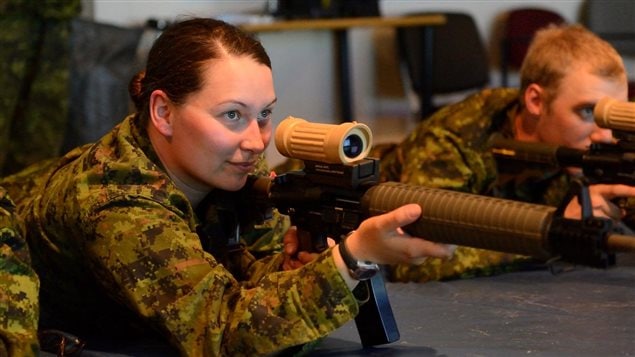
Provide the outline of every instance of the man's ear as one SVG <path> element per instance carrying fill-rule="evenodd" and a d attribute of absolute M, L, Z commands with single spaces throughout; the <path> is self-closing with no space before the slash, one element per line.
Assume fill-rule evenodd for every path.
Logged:
<path fill-rule="evenodd" d="M 173 122 L 171 102 L 166 94 L 161 90 L 154 90 L 150 97 L 150 119 L 156 130 L 166 137 L 171 137 L 173 133 L 172 120 Z"/>
<path fill-rule="evenodd" d="M 544 90 L 539 84 L 531 83 L 525 90 L 523 94 L 524 98 L 525 106 L 528 113 L 537 117 L 541 115 L 545 109 L 544 94 Z"/>
<path fill-rule="evenodd" d="M 523 93 L 524 107 L 522 110 L 521 115 L 517 117 L 515 124 L 515 138 L 524 141 L 537 141 L 537 130 L 541 116 L 542 111 L 545 109 L 545 104 L 543 98 L 543 88 L 536 84 L 530 84 Z"/>

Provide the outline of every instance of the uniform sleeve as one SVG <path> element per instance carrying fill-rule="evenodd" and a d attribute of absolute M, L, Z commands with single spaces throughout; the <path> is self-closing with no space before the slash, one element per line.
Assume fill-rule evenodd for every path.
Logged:
<path fill-rule="evenodd" d="M 39 280 L 33 270 L 16 256 L 8 245 L 0 244 L 0 356 L 36 356 L 39 350 L 37 336 L 37 326 L 39 310 L 38 297 Z"/>
<path fill-rule="evenodd" d="M 420 123 L 405 140 L 387 152 L 381 162 L 382 179 L 418 185 L 475 193 L 489 192 L 496 177 L 495 160 L 486 148 L 489 137 L 493 131 L 507 132 L 511 130 L 508 122 L 517 102 L 518 89 L 486 89 L 472 95 L 464 100 L 444 107 Z"/>
<path fill-rule="evenodd" d="M 39 284 L 38 277 L 30 265 L 29 253 L 26 243 L 18 232 L 11 212 L 6 205 L 10 202 L 4 198 L 4 193 L 0 188 L 0 356 L 37 356 L 39 349 L 37 335 L 39 308 L 38 298 Z"/>
<path fill-rule="evenodd" d="M 479 150 L 475 150 L 466 144 L 460 136 L 441 126 L 429 126 L 426 130 L 416 131 L 414 136 L 401 145 L 396 155 L 401 156 L 397 159 L 403 164 L 397 180 L 404 183 L 476 193 L 480 192 L 488 184 L 486 167 Z"/>
<path fill-rule="evenodd" d="M 180 216 L 154 202 L 139 200 L 132 204 L 128 201 L 120 206 L 116 201 L 95 213 L 89 225 L 94 229 L 94 240 L 87 243 L 86 251 L 96 274 L 114 298 L 125 304 L 165 333 L 182 352 L 191 355 L 259 355 L 272 353 L 287 347 L 308 342 L 324 336 L 355 316 L 358 310 L 357 304 L 335 266 L 330 250 L 323 253 L 316 261 L 298 270 L 266 274 L 248 288 L 240 283 L 210 255 L 202 250 L 198 237 Z"/>

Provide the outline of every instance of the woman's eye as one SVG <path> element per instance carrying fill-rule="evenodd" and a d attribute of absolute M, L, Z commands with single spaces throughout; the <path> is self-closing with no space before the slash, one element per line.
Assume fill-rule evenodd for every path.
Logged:
<path fill-rule="evenodd" d="M 225 113 L 224 112 L 224 117 L 229 120 L 232 121 L 236 121 L 240 119 L 240 115 L 239 112 L 235 111 L 229 111 Z"/>
<path fill-rule="evenodd" d="M 259 113 L 258 121 L 263 121 L 267 120 L 271 117 L 272 111 L 268 109 L 266 110 L 264 110 Z"/>
<path fill-rule="evenodd" d="M 266 127 L 271 121 L 271 119 L 272 111 L 268 109 L 260 112 L 258 115 L 257 121 L 260 127 Z"/>

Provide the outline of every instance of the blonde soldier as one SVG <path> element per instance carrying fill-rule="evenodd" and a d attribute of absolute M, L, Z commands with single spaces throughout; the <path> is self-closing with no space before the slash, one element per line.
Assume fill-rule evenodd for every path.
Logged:
<path fill-rule="evenodd" d="M 348 251 L 352 261 L 361 260 L 377 263 L 414 263 L 429 256 L 446 257 L 449 253 L 448 247 L 403 235 L 398 228 L 415 220 L 421 213 L 419 205 L 407 205 L 389 213 L 366 220 L 346 240 L 347 251 L 340 244 L 317 255 L 297 251 L 297 237 L 291 228 L 284 236 L 284 253 L 256 260 L 244 250 L 238 250 L 237 271 L 230 272 L 216 257 L 227 238 L 220 234 L 200 240 L 196 227 L 223 221 L 220 215 L 201 223 L 193 211 L 204 198 L 240 190 L 257 167 L 272 134 L 271 115 L 276 102 L 270 60 L 260 43 L 231 25 L 211 19 L 192 19 L 172 24 L 158 38 L 149 53 L 146 70 L 131 81 L 130 92 L 138 110 L 96 143 L 71 151 L 61 159 L 33 167 L 1 181 L 14 196 L 41 279 L 42 327 L 54 327 L 83 337 L 88 347 L 104 338 L 111 345 L 133 342 L 136 336 L 158 332 L 184 356 L 234 355 L 239 356 L 266 355 L 321 338 L 357 315 L 359 305 L 351 291 L 358 283 L 341 256 Z M 285 231 L 284 220 L 273 222 L 278 238 Z"/>
<path fill-rule="evenodd" d="M 34 271 L 30 266 L 30 259 L 28 247 L 19 232 L 13 214 L 14 207 L 13 203 L 9 198 L 4 188 L 0 187 L 0 356 L 13 356 L 18 357 L 37 356 L 39 351 L 37 335 L 37 330 L 39 309 L 38 298 L 39 281 Z"/>
<path fill-rule="evenodd" d="M 502 178 L 486 145 L 490 135 L 497 132 L 508 138 L 531 142 L 542 142 L 584 149 L 592 142 L 609 142 L 613 140 L 611 131 L 599 128 L 593 121 L 593 105 L 603 97 L 608 96 L 623 101 L 627 99 L 627 79 L 622 59 L 610 45 L 579 25 L 545 29 L 536 34 L 521 69 L 521 89 L 486 89 L 458 103 L 443 108 L 424 121 L 401 144 L 376 147 L 374 155 L 381 156 L 381 173 L 384 180 L 455 190 L 549 205 L 560 205 L 568 188 L 569 172 L 522 172 L 515 176 Z M 428 259 L 423 265 L 399 265 L 391 268 L 391 279 L 397 281 L 425 281 L 494 273 L 501 269 L 514 268 L 506 263 L 527 259 L 525 257 L 458 246 L 451 260 Z M 635 189 L 620 185 L 598 185 L 590 187 L 595 215 L 620 219 L 620 209 L 609 201 L 616 196 L 633 196 Z M 580 209 L 575 198 L 567 207 L 566 216 L 571 218 L 580 217 Z"/>

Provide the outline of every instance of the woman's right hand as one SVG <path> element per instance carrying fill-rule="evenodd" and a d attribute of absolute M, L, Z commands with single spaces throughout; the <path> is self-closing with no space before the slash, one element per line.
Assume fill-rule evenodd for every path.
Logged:
<path fill-rule="evenodd" d="M 421 207 L 416 204 L 408 204 L 387 213 L 369 218 L 362 222 L 356 231 L 347 238 L 346 245 L 352 257 L 359 261 L 366 261 L 379 264 L 396 264 L 401 263 L 416 264 L 421 263 L 428 257 L 449 258 L 452 254 L 454 246 L 428 241 L 420 237 L 413 237 L 404 232 L 401 228 L 417 220 L 421 214 Z M 346 278 L 350 278 L 346 267 L 342 260 L 338 249 L 334 249 L 334 257 L 342 275 Z"/>

